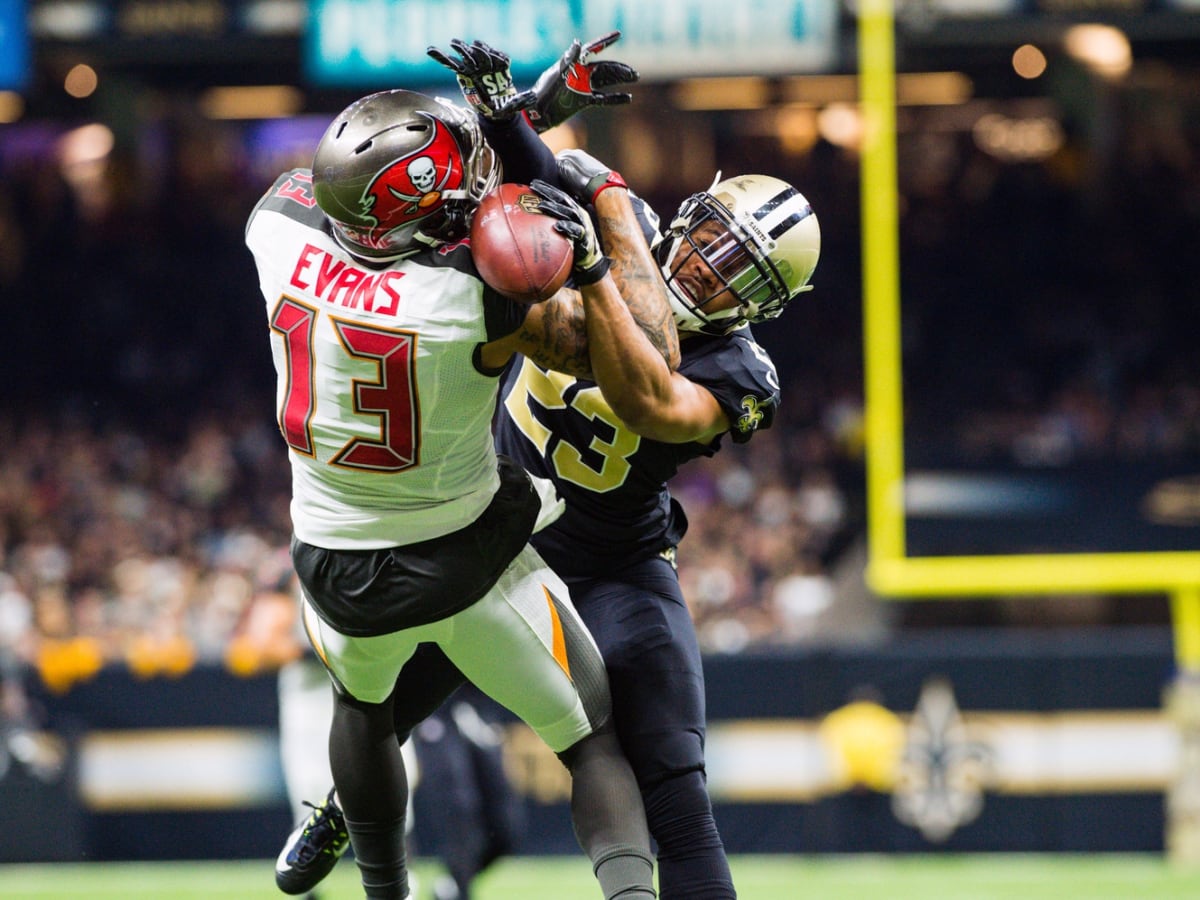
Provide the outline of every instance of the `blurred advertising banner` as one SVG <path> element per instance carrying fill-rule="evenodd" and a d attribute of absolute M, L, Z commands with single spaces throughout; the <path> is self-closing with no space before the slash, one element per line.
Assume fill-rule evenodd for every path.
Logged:
<path fill-rule="evenodd" d="M 34 0 L 29 11 L 29 28 L 37 39 L 53 42 L 136 42 L 144 51 L 156 44 L 169 43 L 193 52 L 208 42 L 246 38 L 297 38 L 303 27 L 305 10 L 302 0 Z M 1 9 L 15 0 L 0 0 Z"/>
<path fill-rule="evenodd" d="M 1181 456 L 1162 460 L 1148 459 L 1074 462 L 1060 466 L 1028 466 L 994 464 L 986 467 L 945 467 L 910 470 L 905 481 L 906 532 L 911 556 L 943 555 L 1049 553 L 1141 553 L 1194 550 L 1200 541 L 1200 459 Z"/>
<path fill-rule="evenodd" d="M 1174 684 L 1171 636 L 1167 629 L 1126 627 L 1114 629 L 943 629 L 859 647 L 775 647 L 707 657 L 707 778 L 730 852 L 1149 852 L 1162 850 L 1167 832 L 1165 794 L 1196 808 L 1200 779 L 1190 762 L 1200 746 L 1200 684 Z M 0 746 L 0 863 L 66 859 L 268 858 L 294 823 L 285 795 L 280 748 L 278 676 L 270 671 L 241 677 L 217 665 L 153 674 L 113 664 L 66 684 L 43 685 L 34 672 L 24 673 L 38 731 L 12 729 Z M 509 715 L 505 722 L 505 768 L 523 802 L 529 829 L 519 853 L 578 853 L 567 810 L 570 781 L 560 761 L 529 729 Z M 31 753 L 37 739 L 47 752 Z"/>
<path fill-rule="evenodd" d="M 838 7 L 834 0 L 746 0 L 733 4 L 719 0 L 664 0 L 655 4 L 639 0 L 581 0 L 312 0 L 305 56 L 307 74 L 312 83 L 328 85 L 400 84 L 421 85 L 447 82 L 450 74 L 426 55 L 428 45 L 448 48 L 451 38 L 480 39 L 512 55 L 515 79 L 528 82 L 562 55 L 573 39 L 589 40 L 615 29 L 622 31 L 621 42 L 607 54 L 633 65 L 646 80 L 702 75 L 811 73 L 829 68 L 837 57 Z"/>

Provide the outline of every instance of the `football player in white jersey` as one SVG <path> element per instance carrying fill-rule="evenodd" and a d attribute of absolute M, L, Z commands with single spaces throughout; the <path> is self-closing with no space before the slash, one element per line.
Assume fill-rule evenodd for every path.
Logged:
<path fill-rule="evenodd" d="M 514 179 L 552 178 L 593 210 L 623 294 L 667 291 L 681 338 L 681 364 L 673 371 L 649 358 L 633 367 L 641 377 L 611 390 L 613 376 L 630 367 L 622 340 L 606 340 L 589 317 L 594 376 L 562 377 L 531 357 L 515 361 L 505 379 L 504 400 L 495 424 L 497 446 L 519 458 L 526 468 L 552 480 L 566 502 L 566 513 L 532 539 L 571 586 L 572 600 L 592 632 L 608 667 L 618 734 L 639 781 L 658 855 L 662 900 L 729 900 L 737 895 L 705 785 L 704 676 L 699 646 L 673 563 L 675 548 L 688 526 L 666 483 L 687 460 L 717 453 L 725 436 L 740 444 L 773 423 L 780 389 L 774 365 L 747 326 L 775 318 L 809 286 L 820 252 L 820 227 L 807 199 L 788 183 L 756 174 L 721 180 L 684 201 L 662 235 L 654 212 L 626 191 L 618 174 L 582 151 L 565 151 L 556 161 L 545 146 L 530 145 L 526 121 L 543 130 L 588 106 L 625 102 L 625 94 L 600 94 L 594 89 L 636 80 L 636 72 L 620 62 L 594 63 L 591 56 L 617 39 L 614 33 L 583 46 L 577 41 L 522 99 L 512 86 L 507 55 L 480 42 L 451 41 L 459 60 L 431 47 L 429 55 L 451 68 Z M 423 648 L 400 675 L 394 712 L 400 740 L 464 679 L 438 647 Z M 316 833 L 301 841 L 314 851 L 328 842 Z M 331 821 L 341 819 L 335 803 L 319 807 Z M 518 117 L 523 100 L 537 104 Z"/>
<path fill-rule="evenodd" d="M 464 238 L 477 203 L 503 176 L 473 114 L 446 101 L 406 91 L 385 91 L 356 101 L 334 119 L 317 147 L 312 168 L 283 173 L 255 207 L 246 226 L 246 242 L 256 262 L 277 373 L 277 415 L 292 467 L 292 558 L 302 586 L 304 627 L 337 688 L 329 745 L 330 767 L 367 898 L 408 898 L 404 834 L 407 785 L 392 720 L 393 691 L 399 671 L 422 643 L 435 645 L 472 681 L 527 722 L 561 758 L 574 777 L 571 807 L 575 831 L 606 898 L 653 898 L 651 845 L 637 785 L 612 732 L 608 683 L 598 650 L 569 602 L 567 588 L 527 543 L 531 534 L 559 511 L 551 490 L 495 451 L 490 427 L 504 367 L 519 352 L 555 369 L 588 376 L 587 337 L 627 341 L 627 360 L 649 353 L 659 365 L 678 361 L 677 335 L 660 292 L 622 299 L 586 213 L 563 194 L 549 194 L 559 224 L 576 245 L 573 285 L 531 308 L 507 300 L 480 280 Z M 276 863 L 277 884 L 289 894 L 305 891 L 313 862 L 284 853 Z M 653 345 L 640 329 L 657 331 Z"/>

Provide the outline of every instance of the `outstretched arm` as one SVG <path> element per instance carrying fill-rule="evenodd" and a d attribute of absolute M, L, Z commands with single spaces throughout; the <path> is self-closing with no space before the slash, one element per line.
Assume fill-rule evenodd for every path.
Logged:
<path fill-rule="evenodd" d="M 680 357 L 679 340 L 667 294 L 667 287 L 649 247 L 626 190 L 613 190 L 599 193 L 594 201 L 595 217 L 601 242 L 612 263 L 611 274 L 620 294 L 636 322 L 671 370 L 678 368 Z"/>
<path fill-rule="evenodd" d="M 604 167 L 602 175 L 589 175 L 584 182 L 597 181 L 587 192 L 592 203 L 611 265 L 609 270 L 620 299 L 624 300 L 626 314 L 670 371 L 676 369 L 680 360 L 679 340 L 667 297 L 666 288 L 620 176 Z M 564 288 L 549 300 L 531 307 L 519 332 L 485 347 L 484 363 L 498 369 L 512 354 L 521 353 L 546 368 L 598 381 L 589 356 L 589 339 L 581 293 L 574 288 Z M 556 171 L 564 173 L 563 181 L 579 180 L 579 172 L 564 170 L 561 156 Z M 584 212 L 564 196 L 562 212 L 576 211 L 586 219 Z M 602 165 L 579 151 L 571 152 L 597 166 Z M 637 394 L 629 390 L 628 395 L 636 401 Z M 607 186 L 621 189 L 606 191 Z"/>
<path fill-rule="evenodd" d="M 606 92 L 600 89 L 631 84 L 638 80 L 638 73 L 630 65 L 614 60 L 598 60 L 594 58 L 621 37 L 617 30 L 585 43 L 575 39 L 562 57 L 543 72 L 532 89 L 519 93 L 512 78 L 510 55 L 479 40 L 470 43 L 458 38 L 450 40 L 450 53 L 434 46 L 427 47 L 427 55 L 455 74 L 464 98 L 477 111 L 486 138 L 502 159 L 506 180 L 526 184 L 537 178 L 558 184 L 554 155 L 536 136 L 590 107 L 628 104 L 633 95 L 622 91 Z"/>
<path fill-rule="evenodd" d="M 531 306 L 520 329 L 510 335 L 487 343 L 481 349 L 481 362 L 485 367 L 495 370 L 502 368 L 516 354 L 524 355 L 542 367 L 589 380 L 593 379 L 582 299 L 578 290 L 564 287 L 548 300 Z"/>
<path fill-rule="evenodd" d="M 668 289 L 629 198 L 627 186 L 621 175 L 582 150 L 565 150 L 557 156 L 557 178 L 554 184 L 567 192 L 578 203 L 592 209 L 601 244 L 611 261 L 613 278 L 634 319 L 671 369 L 677 369 L 680 359 L 679 341 L 670 306 Z"/>
<path fill-rule="evenodd" d="M 728 428 L 728 421 L 712 393 L 672 370 L 635 316 L 611 274 L 613 263 L 605 277 L 585 284 L 581 291 L 593 377 L 614 413 L 635 433 L 666 442 L 707 441 Z M 595 233 L 586 214 L 569 196 L 542 182 L 530 185 L 541 198 L 543 211 L 561 220 L 556 227 L 576 243 L 577 268 L 596 258 L 603 259 Z M 638 229 L 627 193 L 622 187 L 594 194 L 594 204 L 600 221 L 610 220 L 609 230 Z M 645 257 L 631 253 L 626 280 L 648 279 L 658 271 L 647 251 Z M 660 339 L 678 352 L 678 337 L 668 310 L 663 321 L 666 334 Z M 649 304 L 661 316 L 662 297 L 656 290 L 649 293 L 658 300 Z"/>
<path fill-rule="evenodd" d="M 583 294 L 594 378 L 614 411 L 629 428 L 642 436 L 669 443 L 706 442 L 729 428 L 728 419 L 712 393 L 688 379 L 663 362 L 662 347 L 654 347 L 647 338 L 659 333 L 679 358 L 679 340 L 665 295 L 666 287 L 642 235 L 625 190 L 607 190 L 596 196 L 595 209 L 612 261 L 613 281 L 619 292 Z M 649 316 L 653 311 L 665 319 L 670 328 L 648 329 L 638 326 L 636 316 Z M 644 306 L 635 313 L 639 301 Z"/>

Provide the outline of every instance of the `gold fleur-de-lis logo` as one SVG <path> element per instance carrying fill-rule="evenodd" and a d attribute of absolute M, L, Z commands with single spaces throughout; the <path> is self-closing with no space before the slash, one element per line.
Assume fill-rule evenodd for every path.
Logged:
<path fill-rule="evenodd" d="M 748 395 L 741 400 L 741 408 L 746 411 L 738 418 L 737 428 L 744 433 L 751 432 L 759 426 L 765 415 L 762 409 L 762 405 L 757 398 L 752 395 Z"/>
<path fill-rule="evenodd" d="M 935 675 L 923 685 L 917 704 L 908 726 L 907 743 L 898 767 L 892 799 L 893 811 L 901 822 L 916 827 L 930 842 L 943 843 L 959 828 L 975 820 L 984 807 L 986 789 L 994 777 L 995 750 L 990 744 L 980 739 L 959 710 L 951 682 Z"/>

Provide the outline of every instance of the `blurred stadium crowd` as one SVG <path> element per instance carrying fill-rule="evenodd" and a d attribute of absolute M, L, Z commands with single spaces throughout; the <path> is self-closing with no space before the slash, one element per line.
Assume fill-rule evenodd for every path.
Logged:
<path fill-rule="evenodd" d="M 0 416 L 0 654 L 35 665 L 48 685 L 60 688 L 121 660 L 148 676 L 226 660 L 226 648 L 289 537 L 287 460 L 273 421 L 273 385 L 262 308 L 241 227 L 269 178 L 231 129 L 180 115 L 163 119 L 151 140 L 118 144 L 105 158 L 63 166 L 51 139 L 39 151 L 0 155 L 0 289 L 5 299 L 4 401 Z M 1087 456 L 1200 453 L 1200 362 L 1193 346 L 1200 318 L 1200 134 L 1193 119 L 1129 93 L 1111 99 L 1101 120 L 1068 121 L 1064 145 L 1045 158 L 1013 162 L 982 151 L 969 132 L 915 127 L 900 142 L 905 381 L 910 462 L 1003 460 L 1025 466 L 1058 466 Z M 703 643 L 711 651 L 843 639 L 822 615 L 838 603 L 862 537 L 861 293 L 857 156 L 823 141 L 801 154 L 783 153 L 775 142 L 718 134 L 716 154 L 725 172 L 766 170 L 797 183 L 819 211 L 825 243 L 813 294 L 755 333 L 780 365 L 785 400 L 778 427 L 685 472 L 674 485 L 693 525 L 678 557 Z M 648 193 L 661 214 L 673 209 L 682 197 Z M 878 616 L 858 621 L 861 635 L 883 627 Z"/>

